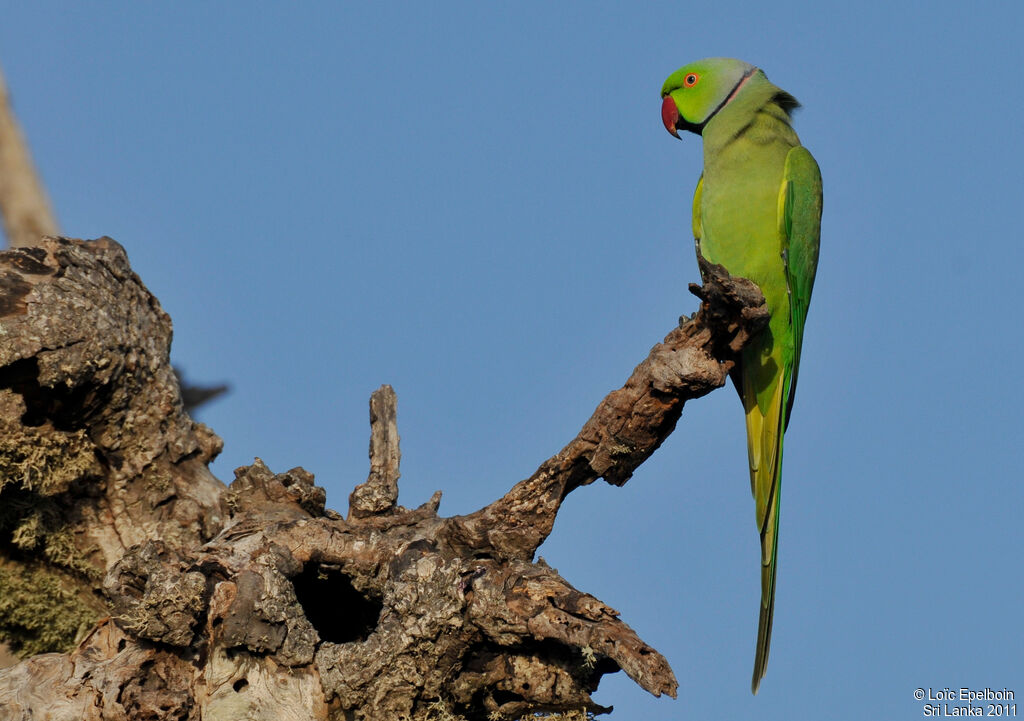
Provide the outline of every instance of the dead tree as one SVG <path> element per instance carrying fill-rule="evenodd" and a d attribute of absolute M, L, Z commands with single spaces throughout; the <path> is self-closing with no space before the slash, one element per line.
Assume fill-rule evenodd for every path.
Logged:
<path fill-rule="evenodd" d="M 109 238 L 88 242 L 47 237 L 40 245 L 0 253 L 0 637 L 29 658 L 0 672 L 0 719 L 308 719 L 427 720 L 447 714 L 470 719 L 513 719 L 535 711 L 600 710 L 589 698 L 603 674 L 621 670 L 650 693 L 676 695 L 677 682 L 667 662 L 601 601 L 576 589 L 535 556 L 567 494 L 598 479 L 622 486 L 672 431 L 686 402 L 723 385 L 739 348 L 766 323 L 767 313 L 757 286 L 706 265 L 704 287 L 690 286 L 703 302 L 693 319 L 683 318 L 633 371 L 623 387 L 605 397 L 574 439 L 495 502 L 467 516 L 438 516 L 439 493 L 415 510 L 398 505 L 399 452 L 395 393 L 385 385 L 371 397 L 370 475 L 350 496 L 347 517 L 327 508 L 325 493 L 301 467 L 275 474 L 258 459 L 225 487 L 206 467 L 223 445 L 216 434 L 187 416 L 169 359 L 171 321 L 131 269 L 123 249 Z"/>

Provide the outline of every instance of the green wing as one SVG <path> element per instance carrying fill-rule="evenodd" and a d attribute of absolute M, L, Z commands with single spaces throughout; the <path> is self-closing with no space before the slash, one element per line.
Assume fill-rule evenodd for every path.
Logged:
<path fill-rule="evenodd" d="M 811 153 L 801 146 L 796 146 L 788 153 L 785 167 L 783 186 L 780 196 L 781 211 L 779 217 L 790 303 L 791 324 L 794 342 L 792 375 L 787 402 L 786 421 L 788 425 L 795 395 L 805 320 L 813 287 L 818 259 L 822 205 L 822 182 L 819 168 Z"/>
<path fill-rule="evenodd" d="M 703 173 L 698 181 L 695 191 L 692 208 L 692 230 L 695 243 L 696 251 L 698 258 L 703 257 L 701 253 L 701 240 L 703 235 L 701 207 L 703 191 Z"/>
<path fill-rule="evenodd" d="M 778 227 L 785 269 L 789 307 L 792 354 L 788 360 L 782 355 L 782 377 L 763 414 L 754 399 L 753 374 L 743 377 L 750 387 L 745 390 L 747 409 L 748 445 L 751 461 L 751 476 L 762 546 L 762 593 L 752 690 L 756 694 L 765 673 L 769 653 L 774 609 L 777 557 L 783 439 L 784 429 L 788 425 L 794 398 L 805 321 L 814 281 L 818 256 L 822 194 L 820 171 L 811 154 L 804 147 L 796 146 L 788 153 L 779 198 Z"/>

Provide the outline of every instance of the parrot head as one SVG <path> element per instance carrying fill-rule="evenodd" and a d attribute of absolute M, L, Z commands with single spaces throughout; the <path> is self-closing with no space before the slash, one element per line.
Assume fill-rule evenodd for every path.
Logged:
<path fill-rule="evenodd" d="M 737 95 L 739 91 L 758 69 L 746 62 L 729 58 L 709 58 L 686 65 L 670 75 L 662 87 L 662 118 L 666 128 L 672 135 L 679 138 L 678 130 L 683 129 L 700 134 L 708 121 Z"/>

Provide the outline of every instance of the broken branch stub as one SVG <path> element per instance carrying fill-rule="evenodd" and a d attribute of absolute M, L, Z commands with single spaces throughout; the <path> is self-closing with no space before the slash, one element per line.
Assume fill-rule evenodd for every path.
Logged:
<path fill-rule="evenodd" d="M 399 452 L 395 393 L 388 385 L 372 394 L 369 478 L 352 492 L 347 519 L 325 507 L 326 495 L 303 468 L 275 474 L 258 459 L 225 488 L 200 473 L 211 454 L 200 445 L 182 457 L 169 456 L 176 504 L 198 492 L 199 533 L 160 533 L 167 497 L 132 496 L 133 546 L 105 545 L 108 561 L 93 574 L 62 570 L 92 592 L 114 621 L 101 621 L 70 653 L 40 656 L 0 673 L 0 708 L 41 709 L 63 717 L 95 718 L 102 698 L 103 718 L 276 718 L 428 721 L 440 705 L 469 720 L 518 717 L 540 711 L 602 710 L 590 697 L 602 676 L 620 669 L 650 693 L 675 695 L 678 684 L 667 662 L 601 601 L 575 588 L 533 554 L 550 531 L 564 495 L 599 478 L 620 486 L 670 434 L 686 402 L 724 384 L 737 349 L 764 324 L 763 300 L 753 285 L 713 270 L 706 275 L 701 312 L 669 333 L 634 370 L 624 386 L 605 397 L 575 439 L 497 501 L 470 515 L 439 517 L 440 493 L 411 511 L 398 505 Z M 8 266 L 45 269 L 25 280 L 24 270 L 0 289 L 0 308 L 14 309 L 15 322 L 2 321 L 19 353 L 0 360 L 0 407 L 25 399 L 3 422 L 23 426 L 37 393 L 22 363 L 68 345 L 31 344 L 21 335 L 35 317 L 62 317 L 74 306 L 87 330 L 76 344 L 114 336 L 123 357 L 134 358 L 157 336 L 124 329 L 161 323 L 162 316 L 117 311 L 128 287 L 141 289 L 118 245 L 51 240 L 44 255 L 17 256 Z M 134 364 L 133 394 L 104 389 L 120 382 L 116 371 L 89 394 L 61 396 L 61 417 L 88 418 L 99 428 L 174 379 L 167 357 L 168 332 Z M 114 481 L 129 489 L 147 474 L 126 450 L 130 464 L 99 464 L 62 491 L 61 504 L 72 508 Z M 180 398 L 164 407 L 164 424 L 119 424 L 123 445 L 159 449 L 166 434 L 196 432 L 182 417 Z M 58 266 L 66 277 L 101 260 L 90 286 L 74 283 L 55 293 Z M 118 531 L 117 515 L 87 514 L 93 538 Z M 44 550 L 13 553 L 3 540 L 4 563 L 48 564 Z M 76 379 L 96 356 L 62 355 L 66 376 Z M 37 482 L 25 475 L 0 488 L 0 502 Z M 42 427 L 65 433 L 69 430 L 49 419 Z M 151 310 L 160 310 L 154 298 L 138 292 Z"/>
<path fill-rule="evenodd" d="M 399 437 L 397 429 L 397 397 L 391 385 L 383 385 L 371 395 L 370 404 L 371 437 L 369 450 L 370 472 L 366 482 L 356 487 L 350 495 L 350 519 L 385 513 L 393 509 L 397 501 L 400 458 Z"/>

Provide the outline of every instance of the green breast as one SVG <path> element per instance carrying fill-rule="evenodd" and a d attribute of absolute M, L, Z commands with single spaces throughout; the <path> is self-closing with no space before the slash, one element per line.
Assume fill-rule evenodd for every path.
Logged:
<path fill-rule="evenodd" d="M 749 278 L 760 285 L 772 312 L 786 301 L 785 271 L 781 257 L 782 246 L 778 231 L 778 202 L 789 145 L 779 142 L 760 144 L 738 140 L 725 148 L 710 162 L 705 161 L 703 194 L 701 205 L 702 232 L 701 251 L 709 261 L 723 265 L 731 274 Z"/>

